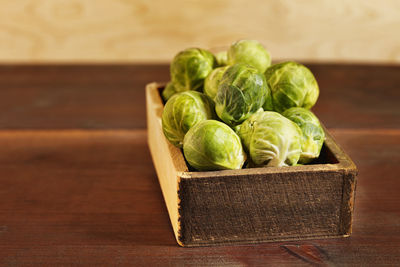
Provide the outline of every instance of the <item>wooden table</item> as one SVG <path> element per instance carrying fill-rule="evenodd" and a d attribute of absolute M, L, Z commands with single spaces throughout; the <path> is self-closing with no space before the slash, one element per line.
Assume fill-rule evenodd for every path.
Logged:
<path fill-rule="evenodd" d="M 56 65 L 26 66 L 0 65 L 0 266 L 36 265 L 41 266 L 77 265 L 140 266 L 223 266 L 310 265 L 398 265 L 400 258 L 400 66 L 309 64 L 320 84 L 321 92 L 319 100 L 314 110 L 338 142 L 353 159 L 359 170 L 356 198 L 353 234 L 350 238 L 271 243 L 257 245 L 181 248 L 176 243 L 147 145 L 144 87 L 149 81 L 168 81 L 168 65 L 156 65 L 60 66 Z"/>

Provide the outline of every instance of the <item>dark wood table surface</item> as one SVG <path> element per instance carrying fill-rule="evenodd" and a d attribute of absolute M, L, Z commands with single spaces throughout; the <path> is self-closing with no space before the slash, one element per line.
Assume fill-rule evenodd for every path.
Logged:
<path fill-rule="evenodd" d="M 82 265 L 105 266 L 260 266 L 273 265 L 321 265 L 354 266 L 400 265 L 400 66 L 308 64 L 317 77 L 321 92 L 318 103 L 313 109 L 338 142 L 355 162 L 359 170 L 355 207 L 353 234 L 350 238 L 345 238 L 197 248 L 181 248 L 176 243 L 148 148 L 147 141 L 144 86 L 147 82 L 168 80 L 168 65 L 39 65 L 0 65 L 0 266 L 41 266 Z"/>

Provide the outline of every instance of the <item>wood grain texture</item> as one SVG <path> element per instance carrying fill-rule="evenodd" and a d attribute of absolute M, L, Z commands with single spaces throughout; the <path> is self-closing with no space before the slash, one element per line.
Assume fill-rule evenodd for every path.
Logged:
<path fill-rule="evenodd" d="M 0 66 L 0 266 L 74 266 L 78 265 L 117 266 L 305 266 L 315 265 L 344 266 L 396 266 L 400 260 L 400 201 L 399 164 L 400 156 L 399 85 L 400 69 L 394 66 L 312 64 L 321 85 L 321 96 L 315 110 L 339 144 L 355 162 L 359 170 L 352 237 L 348 238 L 294 242 L 281 242 L 242 246 L 229 246 L 194 248 L 180 248 L 176 244 L 147 144 L 144 85 L 151 81 L 166 81 L 168 72 L 167 65 L 98 66 Z M 35 106 L 35 101 L 47 102 L 47 107 Z"/>
<path fill-rule="evenodd" d="M 352 237 L 344 239 L 336 239 L 270 243 L 247 246 L 231 246 L 183 249 L 177 246 L 171 228 L 159 185 L 146 142 L 148 133 L 142 130 L 98 130 L 10 131 L 2 130 L 0 134 L 0 146 L 2 150 L 0 157 L 0 238 L 0 262 L 3 266 L 42 265 L 124 265 L 133 264 L 137 266 L 193 265 L 236 266 L 263 266 L 267 263 L 277 265 L 294 265 L 309 264 L 311 256 L 331 265 L 348 266 L 396 265 L 400 259 L 400 232 L 398 225 L 400 219 L 399 194 L 400 186 L 396 172 L 400 155 L 400 133 L 390 134 L 380 133 L 332 131 L 337 140 L 354 159 L 360 170 L 357 192 L 354 227 Z M 381 152 L 371 157 L 370 149 Z"/>
<path fill-rule="evenodd" d="M 395 0 L 387 0 L 383 3 L 372 0 L 340 1 L 318 1 L 308 0 L 299 2 L 287 1 L 266 1 L 258 0 L 245 4 L 241 0 L 199 1 L 142 1 L 120 0 L 116 1 L 96 0 L 73 1 L 61 0 L 28 0 L 14 1 L 0 0 L 0 61 L 5 62 L 162 62 L 169 61 L 179 51 L 187 47 L 196 46 L 207 48 L 217 48 L 225 47 L 235 40 L 244 38 L 261 40 L 271 52 L 273 59 L 290 59 L 314 61 L 343 61 L 384 62 L 389 63 L 400 62 L 400 37 L 397 31 L 400 27 L 399 2 Z"/>
<path fill-rule="evenodd" d="M 155 65 L 31 65 L 0 65 L 0 129 L 113 129 L 117 128 L 130 129 L 146 127 L 145 93 L 144 87 L 147 83 L 155 81 L 160 82 L 169 81 L 169 67 L 166 63 Z M 324 123 L 327 128 L 356 129 L 360 128 L 375 129 L 398 129 L 400 125 L 400 110 L 398 102 L 400 98 L 400 92 L 397 88 L 400 83 L 400 66 L 390 66 L 327 64 L 306 64 L 313 72 L 320 86 L 320 96 L 313 110 Z"/>

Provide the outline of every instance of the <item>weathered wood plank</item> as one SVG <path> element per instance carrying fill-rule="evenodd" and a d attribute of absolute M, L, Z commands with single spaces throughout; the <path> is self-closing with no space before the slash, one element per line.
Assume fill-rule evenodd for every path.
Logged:
<path fill-rule="evenodd" d="M 154 81 L 161 82 L 169 80 L 169 69 L 167 64 L 161 65 L 44 65 L 40 66 L 18 65 L 12 66 L 0 65 L 0 129 L 129 129 L 146 127 L 145 96 L 145 84 Z M 398 129 L 400 125 L 400 109 L 397 101 L 400 97 L 400 91 L 397 86 L 400 82 L 400 66 L 375 66 L 322 64 L 324 65 L 309 64 L 319 82 L 321 94 L 317 103 L 313 109 L 323 122 L 327 128 L 345 128 L 349 129 L 358 128 L 377 129 L 381 128 Z"/>
<path fill-rule="evenodd" d="M 303 259 L 309 252 L 324 263 L 341 266 L 346 265 L 396 265 L 400 260 L 400 230 L 398 226 L 400 219 L 399 193 L 400 188 L 397 171 L 400 154 L 400 131 L 387 134 L 383 131 L 331 131 L 335 138 L 355 161 L 359 169 L 353 233 L 351 238 L 269 243 L 247 246 L 229 246 L 182 249 L 177 246 L 169 220 L 146 141 L 147 133 L 141 130 L 116 131 L 92 130 L 78 131 L 68 130 L 36 131 L 0 131 L 0 199 L 0 262 L 4 265 L 72 265 L 78 262 L 82 264 L 125 265 L 131 264 L 155 266 L 166 265 L 206 265 L 233 266 L 237 265 L 264 266 L 266 262 L 276 265 L 310 264 Z M 297 256 L 285 250 L 288 246 Z M 310 256 L 305 260 L 311 261 Z"/>

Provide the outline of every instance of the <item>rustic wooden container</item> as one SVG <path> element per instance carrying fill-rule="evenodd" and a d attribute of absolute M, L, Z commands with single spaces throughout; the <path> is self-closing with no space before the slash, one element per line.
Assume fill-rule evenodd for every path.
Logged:
<path fill-rule="evenodd" d="M 328 133 L 319 159 L 310 165 L 287 167 L 277 167 L 201 172 L 189 171 L 181 151 L 168 142 L 162 132 L 161 119 L 163 104 L 160 94 L 161 84 L 151 83 L 146 88 L 148 139 L 150 150 L 177 241 L 181 246 L 198 246 L 222 244 L 236 244 L 337 237 L 348 237 L 351 232 L 357 170 L 353 162 L 339 147 Z"/>

